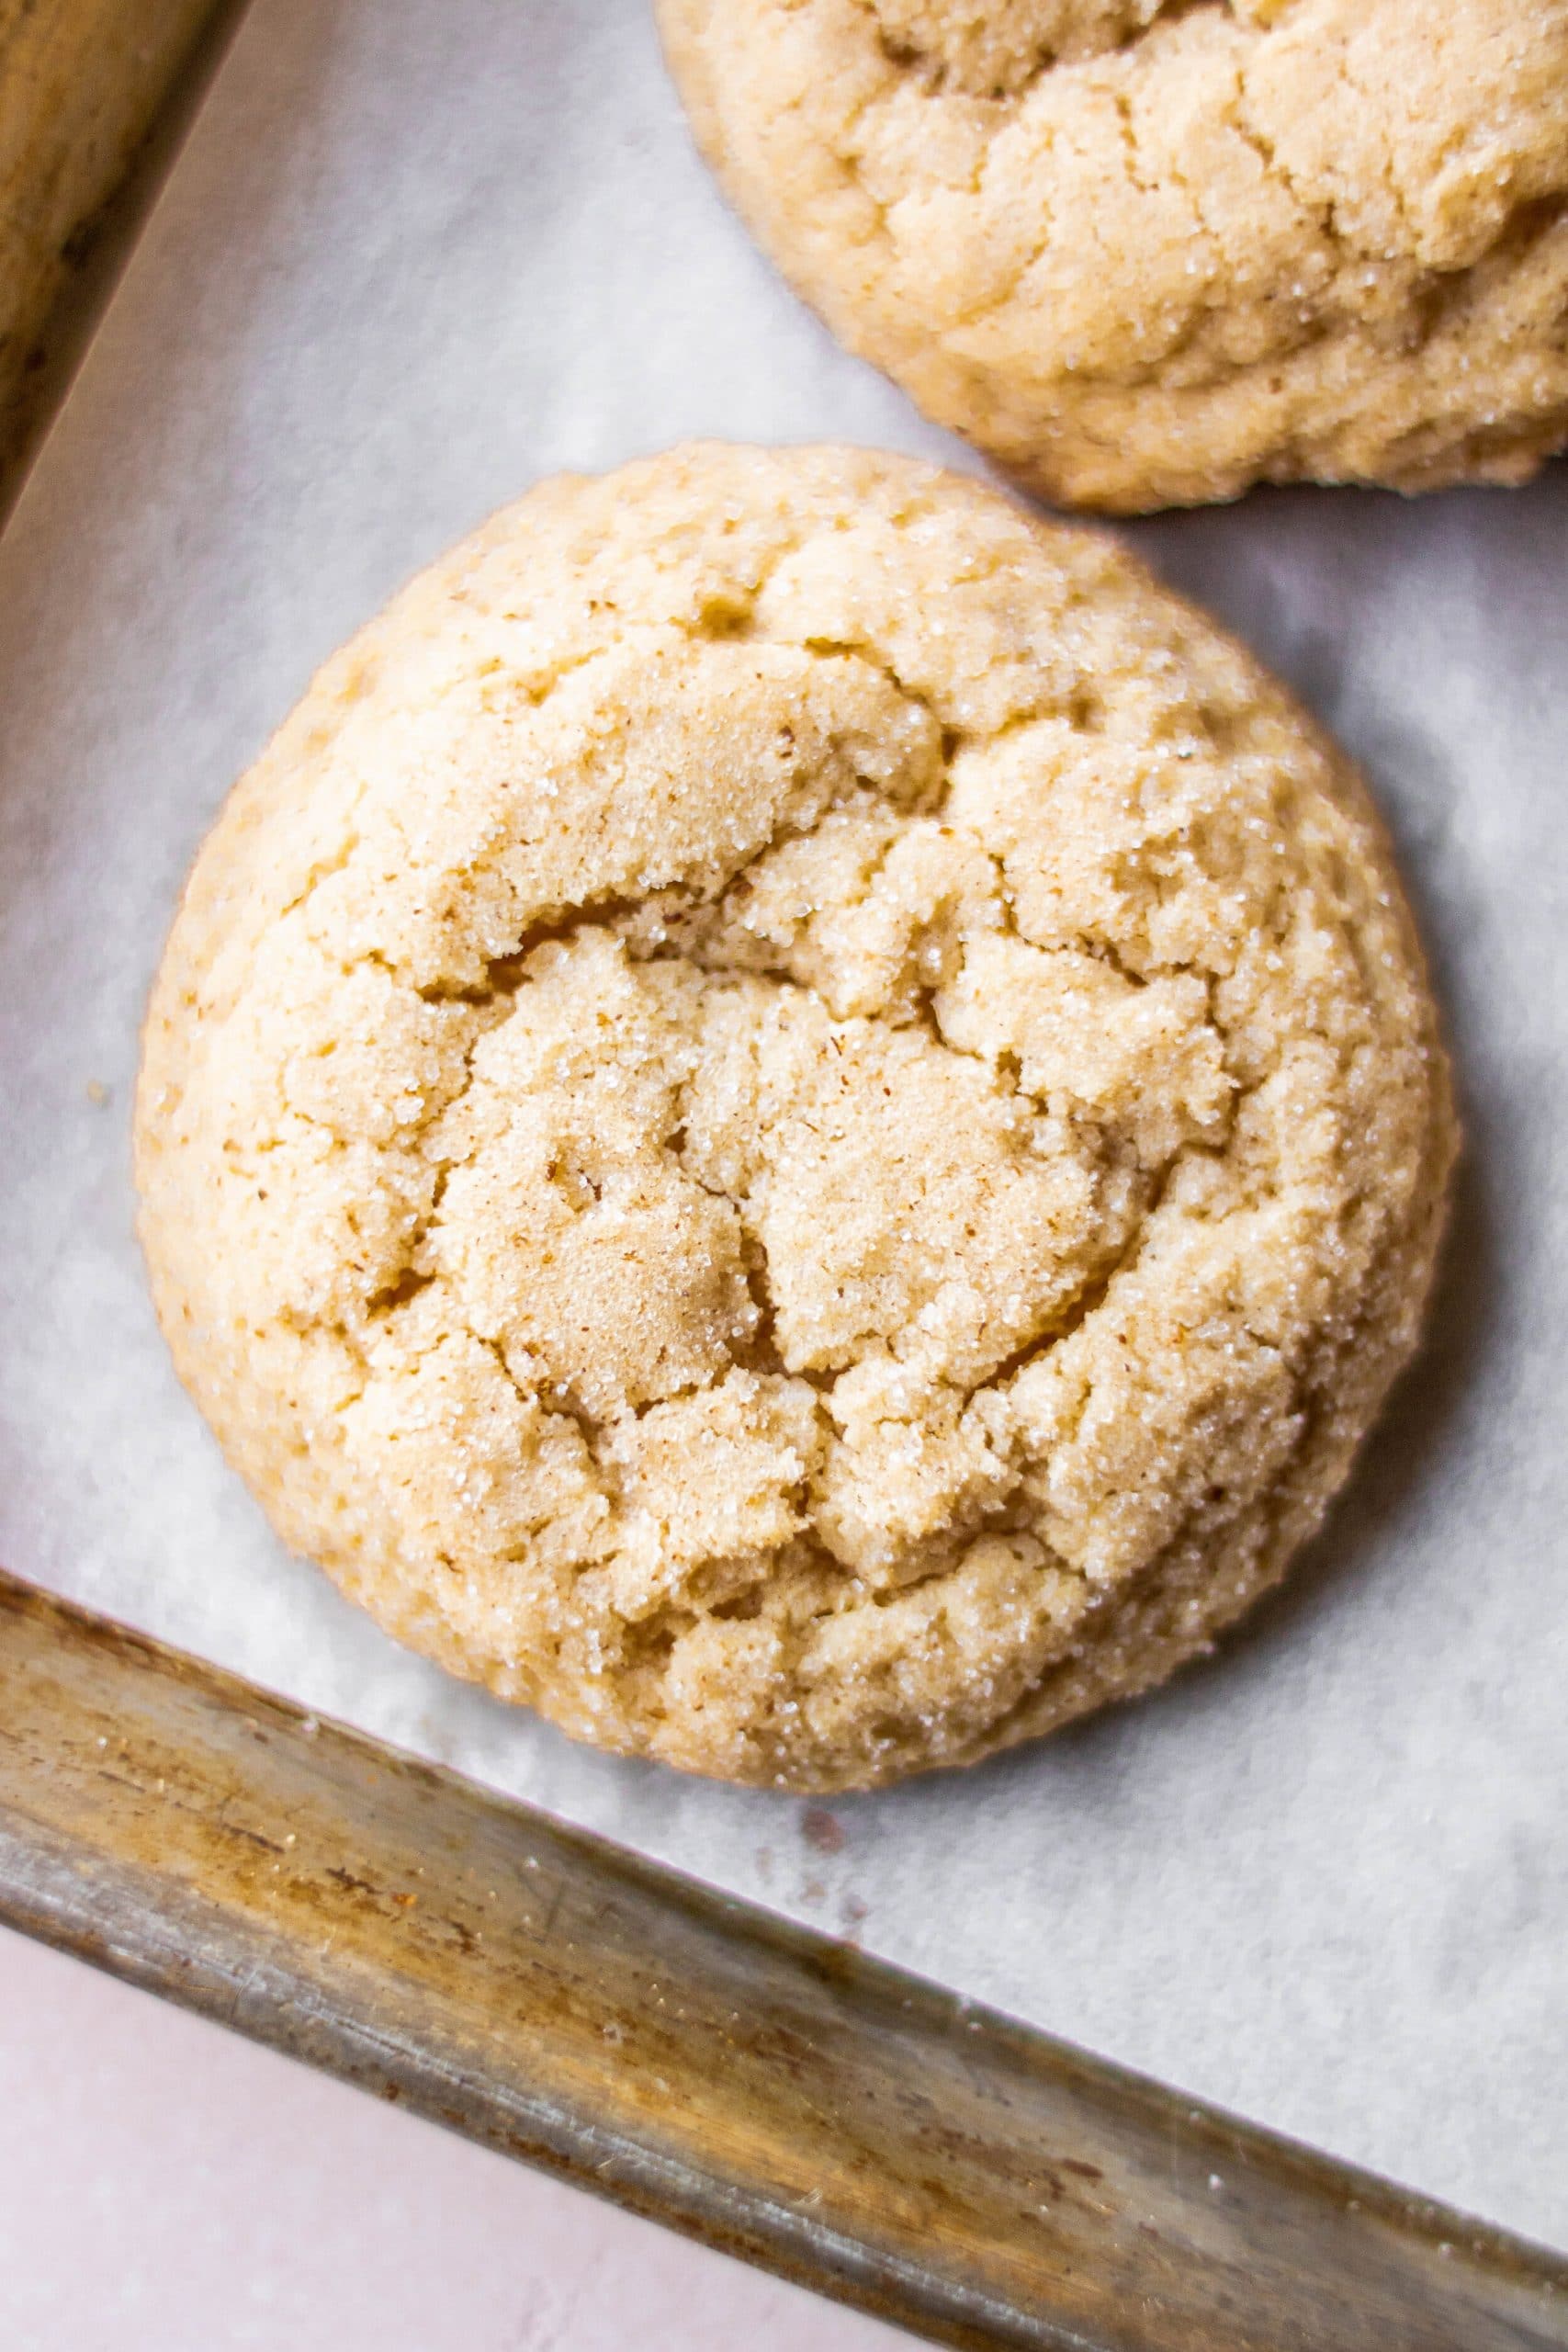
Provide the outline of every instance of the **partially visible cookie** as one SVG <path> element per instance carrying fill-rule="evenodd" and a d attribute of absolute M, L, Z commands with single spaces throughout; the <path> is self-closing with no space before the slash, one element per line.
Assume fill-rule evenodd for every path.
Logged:
<path fill-rule="evenodd" d="M 152 996 L 136 1118 L 142 1233 L 160 1312 L 183 1376 L 276 1525 L 400 1636 L 595 1743 L 739 1781 L 831 1790 L 976 1758 L 1164 1677 L 1271 1583 L 1317 1519 L 1417 1332 L 1454 1140 L 1444 1056 L 1399 884 L 1356 777 L 1278 685 L 1111 543 L 1036 522 L 987 488 L 902 460 L 831 448 L 772 453 L 711 446 L 536 491 L 421 577 L 332 662 L 229 803 L 198 859 Z"/>
<path fill-rule="evenodd" d="M 1258 480 L 1375 482 L 1414 492 L 1461 481 L 1519 482 L 1568 436 L 1568 0 L 658 0 L 667 52 L 705 153 L 773 257 L 851 348 L 886 368 L 934 418 L 967 435 L 1052 500 L 1118 512 L 1229 498 Z"/>

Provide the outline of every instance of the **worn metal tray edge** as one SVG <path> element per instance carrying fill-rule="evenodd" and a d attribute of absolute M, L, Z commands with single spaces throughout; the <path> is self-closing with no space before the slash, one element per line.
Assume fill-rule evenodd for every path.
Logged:
<path fill-rule="evenodd" d="M 1469 2351 L 1568 2346 L 1568 2262 L 1175 2093 L 334 1724 L 8 1577 L 0 1576 L 0 1917 L 137 1984 L 660 2221 L 942 2342 L 1108 2352 Z"/>
<path fill-rule="evenodd" d="M 66 395 L 110 294 L 242 18 L 246 0 L 0 0 L 0 225 L 12 233 L 0 295 L 0 528 L 19 495 L 30 465 Z"/>

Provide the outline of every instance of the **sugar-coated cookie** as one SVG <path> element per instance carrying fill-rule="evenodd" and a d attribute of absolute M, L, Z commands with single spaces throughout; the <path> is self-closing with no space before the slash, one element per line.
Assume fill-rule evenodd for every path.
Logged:
<path fill-rule="evenodd" d="M 153 992 L 136 1121 L 143 1237 L 161 1316 L 184 1378 L 277 1527 L 400 1637 L 591 1741 L 738 1781 L 827 1791 L 977 1758 L 1163 1678 L 1273 1581 L 1322 1512 L 1415 1336 L 1437 1244 L 1454 1127 L 1431 1000 L 1396 876 L 1357 778 L 1283 690 L 1111 541 L 1040 523 L 981 484 L 866 452 L 695 447 L 597 479 L 547 481 L 423 575 L 332 662 L 230 800 L 197 861 Z"/>
<path fill-rule="evenodd" d="M 1122 512 L 1231 497 L 1257 480 L 1380 482 L 1412 491 L 1462 481 L 1518 482 L 1568 436 L 1568 0 L 659 0 L 667 51 L 705 153 L 776 262 L 852 348 L 883 366 L 931 415 L 972 438 L 1053 500 Z"/>

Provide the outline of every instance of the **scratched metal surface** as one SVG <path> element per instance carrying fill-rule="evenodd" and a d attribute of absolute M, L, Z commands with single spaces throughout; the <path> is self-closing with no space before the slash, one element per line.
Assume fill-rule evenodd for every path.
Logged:
<path fill-rule="evenodd" d="M 1568 935 L 1559 812 L 1568 729 L 1568 474 L 1514 496 L 1276 495 L 1140 526 L 1131 536 L 1280 665 L 1366 762 L 1404 848 L 1452 1022 L 1472 1143 L 1434 1341 L 1311 1563 L 1223 1655 L 1151 1702 L 980 1771 L 824 1810 L 733 1792 L 592 1756 L 397 1652 L 274 1541 L 222 1465 L 163 1360 L 130 1238 L 125 1123 L 141 1001 L 186 863 L 225 789 L 324 654 L 412 568 L 540 472 L 604 464 L 691 432 L 872 441 L 972 463 L 795 305 L 728 216 L 689 150 L 640 0 L 257 0 L 0 549 L 0 1558 L 17 1570 L 352 1722 L 1102 2051 L 1522 2230 L 1568 2244 L 1568 1848 L 1565 1843 L 1563 1325 L 1568 1318 Z"/>
<path fill-rule="evenodd" d="M 317 1718 L 0 1576 L 0 1914 L 115 1972 L 468 2135 L 942 2343 L 998 2352 L 1568 2352 L 1568 2263 L 1222 2117 L 835 1942 L 807 1934 Z"/>

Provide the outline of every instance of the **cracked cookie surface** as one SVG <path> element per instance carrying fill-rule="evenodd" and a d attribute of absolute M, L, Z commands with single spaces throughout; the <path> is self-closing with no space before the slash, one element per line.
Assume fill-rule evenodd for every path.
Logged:
<path fill-rule="evenodd" d="M 888 370 L 931 415 L 977 442 L 1051 499 L 1119 512 L 1231 497 L 1257 480 L 1380 482 L 1413 492 L 1460 481 L 1520 481 L 1568 437 L 1568 0 L 659 0 L 666 49 L 705 154 L 777 264 L 852 348 Z"/>
<path fill-rule="evenodd" d="M 981 485 L 866 452 L 703 447 L 590 480 L 547 482 L 418 579 L 331 662 L 228 803 L 192 874 L 150 1009 L 136 1125 L 142 1233 L 161 1316 L 183 1376 L 277 1527 L 401 1637 L 590 1740 L 727 1778 L 829 1790 L 975 1758 L 1161 1678 L 1270 1583 L 1320 1513 L 1416 1333 L 1453 1144 L 1445 1061 L 1399 885 L 1355 777 L 1280 687 L 1111 542 L 1040 525 Z"/>

